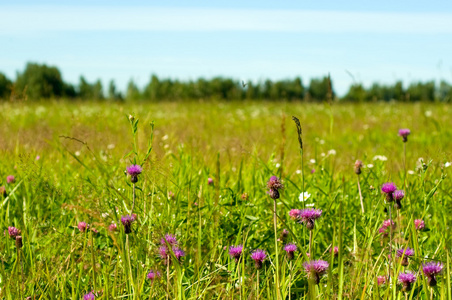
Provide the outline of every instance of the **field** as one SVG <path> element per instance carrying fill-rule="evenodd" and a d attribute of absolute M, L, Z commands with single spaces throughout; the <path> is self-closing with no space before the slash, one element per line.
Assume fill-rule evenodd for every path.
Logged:
<path fill-rule="evenodd" d="M 125 104 L 52 102 L 48 103 L 4 103 L 0 104 L 0 149 L 1 153 L 0 184 L 6 190 L 0 197 L 0 227 L 4 233 L 0 239 L 0 299 L 383 299 L 451 299 L 451 267 L 452 185 L 450 181 L 452 154 L 452 106 L 444 104 L 398 104 L 394 103 L 346 104 L 312 104 L 264 102 L 212 102 Z M 405 193 L 399 210 L 381 189 L 386 182 L 393 182 Z M 321 216 L 315 221 L 303 219 L 301 209 L 322 209 Z M 134 184 L 125 169 L 132 164 L 143 167 Z M 438 261 L 439 275 L 425 274 L 423 265 Z M 267 254 L 261 265 L 250 257 L 256 248 Z M 306 262 L 324 259 L 323 265 L 306 273 Z M 300 118 L 302 151 L 292 116 Z M 403 127 L 412 131 L 405 144 L 397 132 Z M 292 260 L 284 246 L 293 242 L 297 247 Z M 284 188 L 268 183 L 272 175 L 280 178 Z M 360 176 L 355 173 L 355 160 L 363 161 Z M 298 199 L 304 191 L 309 194 L 303 202 Z"/>

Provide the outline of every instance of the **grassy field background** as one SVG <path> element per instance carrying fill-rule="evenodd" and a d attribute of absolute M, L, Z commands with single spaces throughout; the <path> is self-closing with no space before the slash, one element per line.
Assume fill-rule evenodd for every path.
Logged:
<path fill-rule="evenodd" d="M 0 244 L 0 297 L 7 299 L 80 299 L 91 291 L 100 299 L 309 299 L 351 299 L 388 298 L 451 299 L 450 269 L 452 193 L 450 179 L 452 155 L 452 110 L 450 104 L 411 104 L 382 103 L 362 104 L 312 104 L 264 102 L 212 102 L 125 104 L 52 102 L 48 103 L 1 103 L 0 111 L 1 186 L 5 186 L 8 196 L 0 197 L 0 227 L 5 231 Z M 393 218 L 397 224 L 391 243 L 392 252 L 406 246 L 416 250 L 407 268 L 388 259 L 389 242 L 377 232 L 383 221 L 389 218 L 385 202 L 380 190 L 382 184 L 390 180 L 405 191 L 403 207 Z M 310 288 L 302 265 L 309 248 L 309 230 L 289 218 L 290 209 L 303 209 L 308 203 L 324 211 L 314 227 L 311 257 L 331 262 L 327 273 L 317 286 Z M 284 228 L 290 230 L 289 236 L 278 241 L 279 259 L 276 265 L 273 219 L 273 200 L 267 196 L 266 183 L 272 174 L 280 177 L 285 186 L 277 205 L 278 237 Z M 120 221 L 121 216 L 129 213 L 132 205 L 132 185 L 123 172 L 133 162 L 144 166 L 137 185 L 135 213 L 139 216 L 131 234 L 125 234 Z M 186 256 L 168 266 L 159 257 L 160 238 L 167 233 L 175 234 Z M 404 270 L 417 272 L 417 281 L 408 293 L 401 292 L 395 277 L 388 284 L 377 286 L 376 276 L 396 274 Z M 429 288 L 421 271 L 422 263 L 432 260 L 444 262 L 444 270 L 435 288 Z M 361 213 L 354 163 L 359 158 L 365 166 L 360 177 L 365 213 Z M 257 273 L 249 253 L 259 247 L 270 255 Z M 303 131 L 303 173 L 295 125 L 291 116 L 299 117 Z M 17 250 L 7 231 L 11 225 L 22 230 L 23 248 Z M 238 265 L 228 254 L 228 246 L 244 244 L 243 258 Z M 294 260 L 289 262 L 282 248 L 285 242 L 295 242 L 299 249 Z M 411 128 L 411 133 L 406 144 L 406 171 L 404 165 L 404 144 L 398 134 L 399 128 Z M 129 115 L 139 119 L 135 150 Z M 80 232 L 76 226 L 82 220 L 100 232 Z M 428 230 L 418 232 L 413 225 L 414 219 L 423 219 Z M 150 269 L 161 271 L 162 277 L 153 281 L 145 278 Z M 305 203 L 298 200 L 302 190 L 312 194 Z M 148 159 L 143 159 L 152 136 L 153 149 Z M 328 250 L 335 246 L 339 246 L 339 255 L 335 256 Z M 108 225 L 117 223 L 118 232 L 108 231 Z M 5 182 L 8 175 L 15 175 L 15 183 Z M 275 286 L 275 273 L 280 279 L 279 293 Z"/>

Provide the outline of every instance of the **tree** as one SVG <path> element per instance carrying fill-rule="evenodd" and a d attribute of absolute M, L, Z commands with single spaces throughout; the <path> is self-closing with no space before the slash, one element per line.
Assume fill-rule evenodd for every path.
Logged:
<path fill-rule="evenodd" d="M 28 63 L 24 72 L 17 75 L 16 88 L 19 91 L 26 91 L 26 95 L 32 99 L 60 97 L 64 96 L 64 83 L 60 71 L 55 67 L 48 66 L 44 64 L 42 65 L 34 63 Z"/>
<path fill-rule="evenodd" d="M 330 89 L 331 88 L 332 98 L 334 97 L 334 91 L 333 93 L 332 82 L 330 88 L 330 83 L 330 82 L 328 77 L 324 77 L 321 79 L 311 79 L 309 87 L 309 93 L 312 99 L 317 101 L 321 101 L 325 100 L 329 97 L 330 91 Z"/>
<path fill-rule="evenodd" d="M 7 78 L 3 73 L 0 73 L 0 99 L 7 99 L 10 97 L 12 86 L 12 81 Z"/>

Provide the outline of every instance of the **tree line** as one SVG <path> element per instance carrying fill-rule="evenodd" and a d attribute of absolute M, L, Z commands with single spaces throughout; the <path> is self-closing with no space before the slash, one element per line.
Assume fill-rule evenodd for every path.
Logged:
<path fill-rule="evenodd" d="M 356 102 L 379 101 L 390 101 L 394 100 L 407 102 L 418 101 L 433 101 L 452 102 L 452 85 L 442 80 L 438 85 L 433 81 L 411 83 L 405 88 L 400 80 L 392 85 L 383 85 L 375 83 L 368 88 L 358 83 L 352 84 L 345 96 L 339 97 L 334 93 L 333 83 L 329 76 L 311 79 L 309 84 L 305 85 L 299 76 L 294 79 L 274 81 L 267 80 L 256 83 L 239 81 L 229 78 L 217 77 L 210 79 L 200 78 L 194 81 L 183 81 L 167 79 L 160 79 L 156 75 L 152 75 L 148 84 L 141 89 L 131 80 L 128 85 L 125 93 L 120 92 L 112 79 L 105 90 L 101 81 L 88 82 L 82 75 L 77 86 L 64 81 L 61 73 L 57 67 L 34 63 L 28 63 L 23 73 L 18 73 L 14 82 L 0 72 L 0 99 L 8 100 L 27 99 L 33 100 L 40 99 L 55 99 L 59 98 L 89 100 L 136 101 L 148 101 L 171 100 L 178 101 L 195 99 L 242 100 L 276 100 L 299 101 L 317 101 L 332 100 Z"/>

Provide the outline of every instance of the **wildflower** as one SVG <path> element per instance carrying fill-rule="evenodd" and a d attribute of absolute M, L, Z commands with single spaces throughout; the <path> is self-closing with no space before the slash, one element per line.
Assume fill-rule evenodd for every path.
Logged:
<path fill-rule="evenodd" d="M 377 279 L 378 286 L 380 286 L 384 284 L 386 284 L 387 278 L 386 276 L 378 276 Z"/>
<path fill-rule="evenodd" d="M 285 245 L 284 249 L 287 253 L 287 256 L 289 260 L 295 259 L 294 258 L 294 252 L 297 251 L 297 246 L 294 244 L 289 244 Z"/>
<path fill-rule="evenodd" d="M 421 230 L 425 228 L 425 222 L 423 220 L 419 219 L 415 219 L 414 221 L 415 227 L 417 230 Z"/>
<path fill-rule="evenodd" d="M 398 281 L 402 284 L 402 288 L 404 292 L 408 292 L 410 291 L 412 287 L 412 282 L 413 284 L 416 280 L 416 276 L 414 273 L 408 272 L 404 272 L 406 273 L 400 273 L 398 277 Z"/>
<path fill-rule="evenodd" d="M 36 160 L 39 160 L 40 158 L 40 156 L 38 154 L 36 157 Z"/>
<path fill-rule="evenodd" d="M 15 181 L 15 177 L 13 175 L 9 175 L 8 177 L 7 175 L 7 183 L 10 184 L 14 183 Z"/>
<path fill-rule="evenodd" d="M 132 223 L 136 220 L 137 217 L 136 214 L 131 214 L 133 215 L 126 215 L 121 217 L 121 221 L 124 227 L 124 230 L 126 234 L 128 234 L 132 232 L 131 227 L 132 227 Z"/>
<path fill-rule="evenodd" d="M 401 264 L 401 265 L 406 266 L 408 266 L 409 262 L 408 261 L 408 257 L 410 257 L 414 255 L 414 250 L 408 247 L 406 248 L 404 250 L 404 248 L 397 250 L 396 256 L 399 258 L 401 258 L 403 257 Z"/>
<path fill-rule="evenodd" d="M 8 227 L 8 233 L 10 237 L 10 238 L 15 239 L 16 237 L 17 236 L 21 234 L 21 230 L 18 229 L 14 227 Z"/>
<path fill-rule="evenodd" d="M 83 222 L 79 222 L 78 224 L 78 228 L 80 232 L 85 232 L 88 228 L 89 230 L 89 224 L 86 224 L 88 223 L 81 221 Z"/>
<path fill-rule="evenodd" d="M 283 188 L 283 184 L 281 182 L 276 176 L 272 176 L 267 183 L 267 186 L 269 189 L 268 193 L 270 197 L 271 198 L 275 200 L 280 198 L 280 195 L 279 190 Z"/>
<path fill-rule="evenodd" d="M 208 185 L 213 185 L 213 179 L 209 177 L 208 180 Z"/>
<path fill-rule="evenodd" d="M 400 129 L 399 132 L 399 137 L 400 135 L 403 139 L 403 142 L 405 143 L 407 142 L 407 138 L 409 134 L 410 136 L 410 130 L 408 129 Z"/>
<path fill-rule="evenodd" d="M 321 216 L 322 212 L 322 210 L 310 208 L 306 209 L 300 210 L 299 217 L 301 220 L 300 222 L 304 223 L 307 229 L 311 230 L 314 228 L 315 220 Z"/>
<path fill-rule="evenodd" d="M 95 296 L 93 292 L 89 292 L 89 293 L 84 295 L 83 300 L 95 300 Z"/>
<path fill-rule="evenodd" d="M 140 175 L 142 171 L 142 167 L 138 165 L 129 165 L 131 166 L 127 167 L 127 172 L 131 177 L 131 182 L 134 183 L 138 182 L 138 175 Z"/>
<path fill-rule="evenodd" d="M 447 162 L 444 164 L 444 168 L 445 166 L 446 168 L 451 166 L 452 164 L 451 162 Z"/>
<path fill-rule="evenodd" d="M 236 246 L 230 246 L 229 251 L 230 256 L 234 258 L 237 263 L 241 257 L 243 249 L 243 245 L 238 245 Z"/>
<path fill-rule="evenodd" d="M 184 257 L 185 256 L 185 252 L 181 249 L 178 247 L 173 247 L 173 252 L 175 257 L 180 261 L 181 257 Z"/>
<path fill-rule="evenodd" d="M 401 209 L 402 207 L 401 202 L 400 202 L 404 197 L 405 195 L 403 190 L 396 190 L 393 194 L 392 198 L 396 200 L 395 201 L 396 205 L 395 205 L 397 209 Z"/>
<path fill-rule="evenodd" d="M 160 241 L 162 245 L 166 245 L 166 243 L 167 243 L 172 246 L 177 245 L 178 243 L 177 239 L 176 239 L 175 235 L 170 234 L 166 234 Z"/>
<path fill-rule="evenodd" d="M 22 247 L 23 245 L 22 240 L 22 236 L 18 235 L 15 238 L 16 242 L 15 243 L 17 249 L 23 248 Z"/>
<path fill-rule="evenodd" d="M 168 252 L 166 246 L 160 246 L 158 249 L 160 257 L 165 261 L 168 259 Z M 165 263 L 166 265 L 166 262 Z"/>
<path fill-rule="evenodd" d="M 310 159 L 310 163 L 315 164 L 316 162 L 316 160 L 314 159 Z"/>
<path fill-rule="evenodd" d="M 251 255 L 251 258 L 254 260 L 256 269 L 261 269 L 262 267 L 263 261 L 266 257 L 267 255 L 265 251 L 260 249 L 256 249 Z"/>
<path fill-rule="evenodd" d="M 169 191 L 168 194 L 168 198 L 170 199 L 174 199 L 175 195 L 172 191 Z"/>
<path fill-rule="evenodd" d="M 299 197 L 299 201 L 303 202 L 307 200 L 311 197 L 311 194 L 310 194 L 306 191 L 302 193 L 300 193 Z"/>
<path fill-rule="evenodd" d="M 320 276 L 321 276 L 326 273 L 327 270 L 329 266 L 328 262 L 321 260 L 316 260 L 312 261 L 303 263 L 303 265 L 308 276 L 308 278 L 313 279 L 316 285 L 319 284 L 320 280 Z"/>
<path fill-rule="evenodd" d="M 381 189 L 382 193 L 386 194 L 386 199 L 388 202 L 392 202 L 394 200 L 393 195 L 393 194 L 397 189 L 396 185 L 394 183 L 390 182 L 383 184 Z"/>
<path fill-rule="evenodd" d="M 311 172 L 311 174 L 315 173 L 315 169 L 312 169 Z"/>
<path fill-rule="evenodd" d="M 115 232 L 117 230 L 117 226 L 116 223 L 111 223 L 113 224 L 110 224 L 108 228 L 110 232 Z"/>
<path fill-rule="evenodd" d="M 248 194 L 247 193 L 243 193 L 241 196 L 241 199 L 245 201 L 248 200 Z"/>
<path fill-rule="evenodd" d="M 433 262 L 433 261 L 422 265 L 424 275 L 427 277 L 428 284 L 431 288 L 432 287 L 436 286 L 437 282 L 437 280 L 435 276 L 441 273 L 443 269 L 444 265 L 442 263 L 438 262 Z"/>
<path fill-rule="evenodd" d="M 372 164 L 367 164 L 367 168 L 372 168 L 375 166 Z"/>
<path fill-rule="evenodd" d="M 328 155 L 336 155 L 336 150 L 332 149 L 328 151 Z"/>
<path fill-rule="evenodd" d="M 4 186 L 0 186 L 0 196 L 6 197 L 7 195 L 6 188 Z"/>
<path fill-rule="evenodd" d="M 387 161 L 387 157 L 383 155 L 377 155 L 373 157 L 374 162 L 376 160 L 384 161 Z"/>
<path fill-rule="evenodd" d="M 363 162 L 359 160 L 357 160 L 354 165 L 354 168 L 355 174 L 360 175 L 362 171 L 361 170 L 362 166 L 363 168 Z"/>
<path fill-rule="evenodd" d="M 387 237 L 388 235 L 387 229 L 392 226 L 392 228 L 395 228 L 395 224 L 392 220 L 388 219 L 388 220 L 383 221 L 382 225 L 379 229 L 379 233 L 381 233 L 383 237 Z"/>
<path fill-rule="evenodd" d="M 338 246 L 336 246 L 331 248 L 330 249 L 330 253 L 333 253 L 335 257 L 337 257 L 339 252 L 339 250 Z"/>
<path fill-rule="evenodd" d="M 97 229 L 93 228 L 91 228 L 91 231 L 94 232 L 92 233 L 97 235 L 99 232 Z"/>
<path fill-rule="evenodd" d="M 156 278 L 160 278 L 161 277 L 161 273 L 158 271 L 150 270 L 148 274 L 147 275 L 147 279 L 152 280 L 150 281 L 154 281 Z"/>

